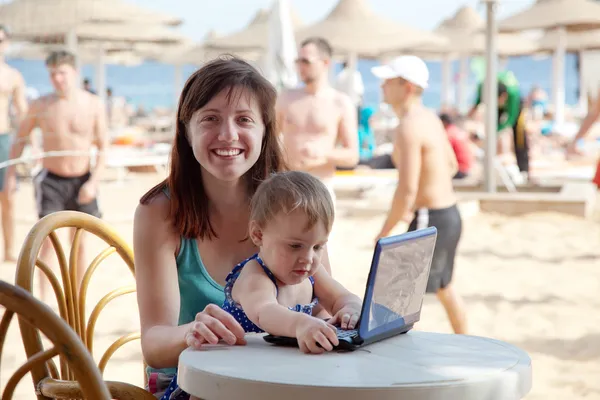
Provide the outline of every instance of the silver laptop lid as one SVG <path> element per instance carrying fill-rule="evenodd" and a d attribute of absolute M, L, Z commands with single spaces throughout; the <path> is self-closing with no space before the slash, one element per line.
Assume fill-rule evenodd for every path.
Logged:
<path fill-rule="evenodd" d="M 381 239 L 377 242 L 365 295 L 359 330 L 361 337 L 365 339 L 391 330 L 398 329 L 418 321 L 428 280 L 437 234 L 436 228 L 432 227 L 416 231 Z"/>

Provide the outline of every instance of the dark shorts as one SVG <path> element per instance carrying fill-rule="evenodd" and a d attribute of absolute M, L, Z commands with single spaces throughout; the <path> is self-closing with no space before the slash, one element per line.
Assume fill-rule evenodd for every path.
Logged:
<path fill-rule="evenodd" d="M 9 160 L 10 152 L 12 141 L 12 135 L 7 133 L 3 134 L 0 134 L 0 164 Z M 0 192 L 4 190 L 4 188 L 6 173 L 8 167 L 0 168 Z"/>
<path fill-rule="evenodd" d="M 92 215 L 101 218 L 101 213 L 96 199 L 86 204 L 80 204 L 77 200 L 80 188 L 89 180 L 91 175 L 89 172 L 79 177 L 63 177 L 53 173 L 43 168 L 34 179 L 34 187 L 39 219 L 58 211 L 77 211 Z"/>
<path fill-rule="evenodd" d="M 529 144 L 526 126 L 526 113 L 524 109 L 521 109 L 516 122 L 512 128 L 513 132 L 513 142 L 515 155 L 518 167 L 521 172 L 529 172 Z"/>
<path fill-rule="evenodd" d="M 460 171 L 456 171 L 458 172 L 454 175 L 453 179 L 457 180 L 464 179 L 468 176 L 468 174 L 464 172 Z"/>
<path fill-rule="evenodd" d="M 420 209 L 415 213 L 415 217 L 409 226 L 409 231 L 413 231 L 430 227 L 435 226 L 438 231 L 427 289 L 427 293 L 434 293 L 441 289 L 445 288 L 452 280 L 455 258 L 458 245 L 462 231 L 462 220 L 458 209 L 455 205 L 444 209 Z"/>

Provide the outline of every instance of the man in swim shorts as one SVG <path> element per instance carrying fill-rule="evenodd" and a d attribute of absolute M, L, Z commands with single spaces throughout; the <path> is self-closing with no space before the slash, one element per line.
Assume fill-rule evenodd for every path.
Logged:
<path fill-rule="evenodd" d="M 529 143 L 526 126 L 527 118 L 523 100 L 521 98 L 519 84 L 511 71 L 505 71 L 498 74 L 498 117 L 497 130 L 499 134 L 510 128 L 512 131 L 514 152 L 519 170 L 525 178 L 529 178 Z M 483 83 L 479 83 L 476 101 L 468 115 L 472 116 L 482 101 L 482 89 Z"/>
<path fill-rule="evenodd" d="M 401 222 L 409 224 L 409 231 L 435 226 L 438 232 L 427 288 L 427 292 L 436 294 L 446 311 L 454 332 L 464 334 L 466 330 L 466 320 L 464 306 L 452 283 L 455 256 L 462 230 L 462 223 L 452 183 L 452 178 L 458 170 L 456 158 L 442 123 L 437 115 L 423 106 L 421 97 L 423 92 L 428 86 L 429 74 L 427 66 L 420 58 L 413 56 L 401 56 L 384 65 L 372 68 L 373 74 L 384 81 L 383 85 L 384 101 L 392 107 L 400 120 L 395 135 L 393 157 L 394 163 L 398 169 L 398 182 L 389 213 L 377 238 L 389 236 L 396 225 Z"/>
<path fill-rule="evenodd" d="M 290 169 L 307 172 L 321 179 L 334 197 L 332 183 L 337 167 L 355 167 L 359 160 L 358 127 L 357 111 L 349 96 L 331 87 L 328 81 L 332 55 L 332 49 L 328 42 L 321 38 L 307 38 L 301 45 L 296 62 L 300 78 L 305 83 L 305 87 L 282 92 L 277 99 L 277 112 L 278 126 L 281 130 L 284 154 Z"/>
<path fill-rule="evenodd" d="M 15 121 L 17 125 L 27 112 L 27 103 L 25 95 L 25 83 L 21 73 L 4 62 L 4 52 L 8 49 L 10 36 L 9 30 L 0 24 L 0 163 L 8 162 L 12 138 L 10 112 L 11 100 L 16 112 Z M 1 167 L 0 172 L 0 203 L 4 244 L 4 261 L 16 261 L 13 251 L 14 225 L 13 202 L 14 197 L 12 192 L 16 186 L 16 182 L 9 185 L 6 180 L 6 167 Z"/>
<path fill-rule="evenodd" d="M 55 92 L 34 101 L 22 122 L 14 145 L 11 151 L 11 158 L 19 158 L 23 150 L 24 141 L 36 126 L 42 130 L 42 152 L 63 151 L 73 152 L 73 155 L 43 158 L 42 170 L 34 179 L 35 194 L 39 219 L 54 212 L 68 210 L 83 212 L 97 217 L 101 217 L 97 199 L 97 192 L 100 176 L 105 167 L 105 153 L 108 147 L 105 109 L 99 97 L 80 88 L 75 56 L 67 51 L 55 51 L 45 60 Z M 47 263 L 52 263 L 52 248 L 48 239 L 42 248 L 40 257 Z M 82 241 L 79 254 L 79 279 L 85 270 L 85 247 Z M 90 154 L 93 145 L 97 146 L 98 152 L 93 167 Z M 14 174 L 14 168 L 10 166 L 8 175 Z M 42 297 L 44 296 L 44 283 L 42 282 Z"/>

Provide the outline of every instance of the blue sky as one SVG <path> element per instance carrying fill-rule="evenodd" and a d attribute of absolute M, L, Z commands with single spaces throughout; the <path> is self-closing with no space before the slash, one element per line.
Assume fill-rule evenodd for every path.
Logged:
<path fill-rule="evenodd" d="M 199 42 L 209 30 L 214 29 L 220 34 L 225 34 L 243 28 L 260 8 L 268 8 L 274 0 L 128 0 L 147 8 L 167 13 L 182 18 L 185 22 L 182 28 L 182 33 Z M 367 0 L 374 11 L 381 15 L 385 15 L 396 21 L 424 29 L 433 29 L 439 21 L 450 16 L 460 7 L 464 5 L 469 5 L 477 9 L 481 15 L 485 16 L 485 7 L 480 0 L 421 0 L 417 1 L 403 0 Z M 291 0 L 292 5 L 305 23 L 315 22 L 325 17 L 338 0 Z M 535 0 L 499 0 L 499 6 L 498 13 L 501 18 L 530 6 Z"/>

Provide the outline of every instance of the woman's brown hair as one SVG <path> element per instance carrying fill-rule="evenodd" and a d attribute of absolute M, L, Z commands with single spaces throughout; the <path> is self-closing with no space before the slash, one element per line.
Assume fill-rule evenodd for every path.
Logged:
<path fill-rule="evenodd" d="M 239 88 L 244 88 L 254 96 L 260 108 L 265 129 L 258 160 L 244 176 L 248 185 L 249 194 L 248 203 L 260 183 L 272 173 L 284 170 L 284 164 L 276 126 L 275 105 L 277 93 L 274 87 L 253 67 L 243 60 L 233 57 L 221 57 L 211 61 L 190 76 L 183 88 L 178 105 L 175 139 L 170 156 L 170 170 L 167 179 L 150 190 L 140 200 L 140 204 L 148 204 L 151 199 L 168 189 L 170 200 L 169 217 L 178 233 L 187 238 L 215 238 L 216 234 L 211 224 L 209 216 L 208 198 L 204 189 L 200 166 L 194 155 L 186 134 L 188 125 L 194 112 L 205 106 L 210 100 L 224 90 L 228 90 L 228 98 L 232 98 Z"/>

